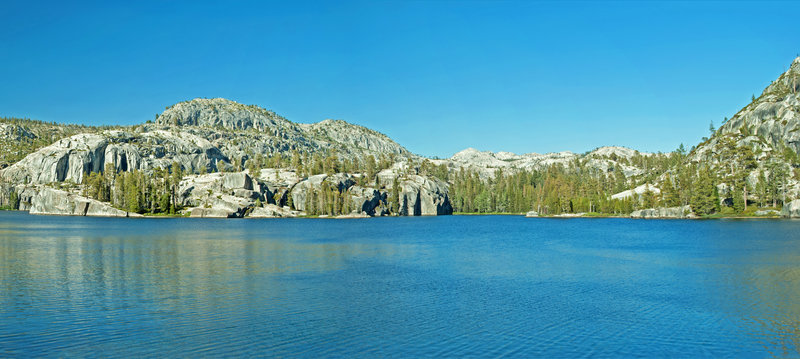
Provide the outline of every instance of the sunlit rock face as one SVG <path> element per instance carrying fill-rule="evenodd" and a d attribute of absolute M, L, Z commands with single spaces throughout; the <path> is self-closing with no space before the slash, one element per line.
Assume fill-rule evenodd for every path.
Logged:
<path fill-rule="evenodd" d="M 782 217 L 793 218 L 800 218 L 800 199 L 794 200 L 784 205 L 780 213 Z"/>
<path fill-rule="evenodd" d="M 709 140 L 697 146 L 693 158 L 699 160 L 710 158 L 712 154 L 719 151 L 721 139 L 728 135 L 737 135 L 737 145 L 746 145 L 758 150 L 770 152 L 786 146 L 796 152 L 800 152 L 800 56 L 792 62 L 787 71 L 782 74 L 765 89 L 762 94 L 724 123 Z"/>
<path fill-rule="evenodd" d="M 697 217 L 693 213 L 691 207 L 687 205 L 688 206 L 674 207 L 665 207 L 636 210 L 630 214 L 630 218 L 640 218 L 644 219 L 661 218 L 693 218 Z"/>
<path fill-rule="evenodd" d="M 643 174 L 645 170 L 621 162 L 622 158 L 628 160 L 636 156 L 650 156 L 650 154 L 623 147 L 613 146 L 605 146 L 584 154 L 578 154 L 568 151 L 542 154 L 530 153 L 520 155 L 509 152 L 500 152 L 482 151 L 472 148 L 468 148 L 457 153 L 447 160 L 434 160 L 436 165 L 444 163 L 455 168 L 466 168 L 478 171 L 482 178 L 491 178 L 498 169 L 506 171 L 541 169 L 551 165 L 560 165 L 567 166 L 577 160 L 582 160 L 588 168 L 604 172 L 619 170 L 627 177 Z"/>
<path fill-rule="evenodd" d="M 22 160 L 3 170 L 1 175 L 8 183 L 41 184 L 57 182 L 81 183 L 86 172 L 102 172 L 109 168 L 117 172 L 140 170 L 150 170 L 156 168 L 169 168 L 177 163 L 184 171 L 193 172 L 203 170 L 229 169 L 230 165 L 227 158 L 207 140 L 185 132 L 159 131 L 135 133 L 120 131 L 107 131 L 96 134 L 81 134 L 62 139 L 27 156 Z"/>
<path fill-rule="evenodd" d="M 29 212 L 32 214 L 49 215 L 93 216 L 100 217 L 140 217 L 141 215 L 120 210 L 112 207 L 108 204 L 96 200 L 73 194 L 65 191 L 48 188 L 43 188 L 32 198 Z"/>

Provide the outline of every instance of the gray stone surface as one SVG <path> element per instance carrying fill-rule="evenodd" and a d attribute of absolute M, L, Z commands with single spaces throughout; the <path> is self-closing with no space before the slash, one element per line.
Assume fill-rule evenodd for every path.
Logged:
<path fill-rule="evenodd" d="M 308 177 L 295 185 L 291 190 L 292 200 L 295 208 L 301 211 L 306 211 L 306 200 L 311 190 L 322 191 L 323 185 L 327 186 L 331 186 L 341 192 L 345 191 L 355 184 L 353 177 L 347 174 L 339 173 L 329 176 L 325 174 L 320 174 Z"/>
<path fill-rule="evenodd" d="M 32 199 L 29 213 L 41 215 L 61 215 L 84 216 L 125 217 L 140 217 L 141 215 L 120 210 L 112 207 L 106 203 L 69 193 L 65 191 L 45 187 L 40 190 Z"/>
<path fill-rule="evenodd" d="M 292 210 L 285 206 L 281 207 L 273 204 L 268 204 L 261 207 L 256 207 L 252 209 L 252 211 L 247 214 L 246 218 L 272 218 L 295 217 L 306 214 L 303 212 Z"/>
<path fill-rule="evenodd" d="M 253 200 L 227 195 L 217 195 L 210 198 L 200 206 L 192 207 L 186 210 L 190 215 L 190 217 L 217 218 L 242 218 L 249 210 L 253 208 L 254 204 Z"/>
<path fill-rule="evenodd" d="M 651 153 L 642 153 L 625 147 L 607 146 L 598 148 L 586 154 L 577 154 L 569 151 L 541 154 L 536 153 L 518 154 L 507 152 L 498 152 L 482 151 L 472 148 L 468 148 L 457 153 L 447 160 L 434 160 L 433 163 L 438 165 L 443 163 L 453 168 L 470 168 L 478 171 L 482 178 L 491 178 L 498 169 L 506 171 L 541 169 L 546 166 L 557 164 L 566 165 L 578 159 L 584 160 L 587 167 L 606 172 L 610 170 L 621 170 L 627 177 L 644 173 L 644 169 L 635 167 L 621 161 L 623 159 L 629 159 L 636 155 L 647 156 Z"/>
<path fill-rule="evenodd" d="M 665 207 L 645 209 L 635 211 L 630 214 L 631 218 L 651 219 L 658 218 L 695 218 L 690 206 L 677 207 Z"/>
<path fill-rule="evenodd" d="M 400 182 L 399 199 L 399 214 L 405 216 L 436 215 L 445 215 L 452 214 L 453 210 L 449 198 L 447 185 L 441 181 L 416 175 L 413 175 L 406 179 Z"/>
<path fill-rule="evenodd" d="M 800 218 L 800 199 L 796 199 L 785 204 L 780 212 L 781 216 L 788 218 Z"/>
<path fill-rule="evenodd" d="M 31 154 L 0 172 L 0 177 L 7 182 L 17 184 L 42 184 L 58 182 L 81 183 L 85 172 L 103 172 L 108 163 L 117 171 L 148 170 L 155 168 L 169 168 L 175 161 L 187 172 L 199 171 L 201 167 L 214 170 L 221 166 L 229 167 L 228 159 L 208 141 L 185 132 L 159 131 L 133 134 L 121 131 L 107 131 L 97 134 L 80 134 L 60 140 Z"/>

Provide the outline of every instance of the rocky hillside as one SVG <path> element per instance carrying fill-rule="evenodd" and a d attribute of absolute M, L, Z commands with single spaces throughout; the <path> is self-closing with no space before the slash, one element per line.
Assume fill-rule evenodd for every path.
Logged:
<path fill-rule="evenodd" d="M 580 161 L 587 167 L 604 172 L 619 170 L 627 177 L 642 175 L 646 169 L 630 164 L 632 160 L 638 157 L 647 157 L 653 154 L 639 152 L 625 147 L 607 146 L 598 148 L 585 154 L 578 154 L 568 151 L 544 154 L 532 153 L 519 155 L 509 152 L 501 152 L 481 151 L 471 148 L 460 151 L 447 160 L 436 160 L 436 164 L 445 163 L 455 168 L 467 168 L 479 171 L 483 177 L 492 176 L 497 169 L 510 170 L 529 170 L 540 169 L 552 165 L 559 165 L 566 166 L 576 161 Z"/>
<path fill-rule="evenodd" d="M 758 152 L 768 152 L 777 153 L 787 148 L 796 153 L 800 152 L 800 56 L 792 62 L 789 69 L 773 82 L 756 98 L 727 121 L 716 131 L 712 137 L 697 146 L 691 157 L 696 161 L 707 159 L 714 160 L 714 155 L 721 152 L 722 142 L 726 139 L 733 139 L 737 145 L 748 145 Z"/>
<path fill-rule="evenodd" d="M 50 123 L 25 119 L 2 117 L 0 120 L 0 168 L 4 168 L 17 162 L 29 154 L 62 138 L 82 133 L 89 133 L 100 131 L 101 128 L 79 125 Z"/>
<path fill-rule="evenodd" d="M 2 187 L 0 203 L 13 208 L 30 209 L 36 213 L 70 214 L 101 215 L 148 211 L 170 211 L 181 207 L 188 214 L 204 217 L 293 216 L 305 214 L 408 215 L 451 214 L 446 183 L 410 173 L 389 172 L 392 180 L 381 182 L 375 171 L 419 158 L 383 134 L 339 120 L 327 120 L 313 124 L 296 124 L 268 110 L 223 99 L 196 99 L 171 106 L 152 123 L 115 129 L 54 127 L 66 136 L 44 147 L 30 146 L 18 150 L 25 156 L 1 171 Z M 6 146 L 21 141 L 43 138 L 24 127 L 6 123 Z M 257 171 L 270 163 L 292 174 L 271 180 L 248 175 L 244 168 Z M 147 180 L 148 176 L 159 177 L 163 172 L 180 174 L 181 186 L 173 178 L 171 190 L 167 184 L 170 178 Z M 368 169 L 366 173 L 312 174 L 345 169 L 355 170 L 361 167 Z M 107 208 L 96 205 L 96 199 L 84 197 L 86 191 L 105 200 Z M 243 182 L 232 187 L 229 172 L 238 172 Z M 153 197 L 156 190 L 170 198 L 165 202 Z M 136 210 L 117 212 L 110 210 L 113 206 L 131 208 Z M 138 198 L 128 193 L 131 187 L 140 194 Z M 161 209 L 157 205 L 159 201 L 171 204 Z M 134 172 L 131 176 L 117 175 Z"/>
<path fill-rule="evenodd" d="M 3 179 L 11 183 L 33 183 L 38 184 L 67 181 L 81 184 L 84 172 L 103 172 L 109 164 L 115 171 L 144 170 L 170 167 L 175 162 L 185 171 L 194 173 L 232 170 L 236 165 L 243 167 L 256 156 L 269 157 L 281 154 L 288 157 L 295 152 L 301 154 L 336 154 L 339 158 L 358 159 L 370 155 L 376 157 L 389 154 L 398 160 L 414 157 L 410 152 L 381 133 L 342 121 L 327 120 L 314 124 L 296 124 L 258 106 L 248 106 L 224 99 L 198 99 L 173 105 L 158 117 L 156 122 L 117 130 L 90 129 L 80 134 L 61 139 L 30 154 L 1 173 Z M 9 128 L 18 137 L 38 137 L 20 128 Z"/>
<path fill-rule="evenodd" d="M 142 126 L 145 131 L 176 128 L 189 129 L 194 134 L 209 140 L 229 158 L 241 163 L 256 155 L 271 156 L 279 153 L 288 154 L 295 150 L 301 153 L 323 153 L 330 152 L 346 158 L 386 155 L 405 157 L 413 156 L 410 152 L 385 135 L 375 131 L 339 120 L 326 120 L 312 124 L 300 124 L 294 123 L 268 110 L 252 105 L 245 105 L 225 99 L 197 99 L 179 103 L 168 108 L 157 118 L 155 123 Z"/>
<path fill-rule="evenodd" d="M 708 139 L 699 144 L 688 156 L 691 163 L 710 166 L 714 174 L 722 179 L 721 188 L 725 193 L 734 172 L 743 173 L 746 178 L 744 184 L 752 188 L 758 187 L 760 181 L 780 180 L 781 191 L 790 197 L 797 197 L 800 184 L 797 180 L 796 171 L 800 162 L 798 155 L 800 151 L 800 56 L 792 62 L 787 71 L 765 88 L 761 95 L 730 118 Z"/>

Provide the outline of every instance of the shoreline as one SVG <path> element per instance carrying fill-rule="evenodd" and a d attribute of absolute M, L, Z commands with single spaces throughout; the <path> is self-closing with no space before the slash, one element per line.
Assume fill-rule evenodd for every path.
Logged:
<path fill-rule="evenodd" d="M 612 218 L 619 219 L 650 220 L 704 220 L 757 219 L 780 220 L 791 220 L 796 218 L 772 215 L 768 216 L 716 215 L 701 217 L 688 218 L 668 217 L 654 217 L 646 218 L 626 216 L 594 214 L 588 215 L 550 215 L 528 216 L 524 213 L 455 213 L 447 215 L 405 216 L 362 216 L 340 215 L 336 216 L 326 215 L 313 216 L 307 215 L 291 217 L 192 217 L 185 214 L 163 215 L 165 214 L 141 214 L 137 216 L 88 216 L 40 213 L 32 214 L 26 210 L 4 209 L 0 209 L 0 211 L 27 213 L 31 215 L 42 216 L 79 217 L 112 218 L 153 219 L 187 218 L 206 219 L 287 219 L 294 218 L 317 219 L 354 219 L 416 217 L 464 216 L 518 216 L 526 218 L 561 219 L 574 219 L 578 218 L 597 219 L 608 219 Z"/>

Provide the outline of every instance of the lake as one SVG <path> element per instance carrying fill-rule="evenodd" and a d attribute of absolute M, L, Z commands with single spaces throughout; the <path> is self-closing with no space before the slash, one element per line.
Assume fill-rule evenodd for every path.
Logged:
<path fill-rule="evenodd" d="M 201 356 L 362 357 L 521 357 L 631 356 L 732 357 L 798 356 L 800 348 L 800 220 L 662 220 L 525 218 L 521 216 L 456 216 L 353 219 L 130 219 L 32 216 L 22 212 L 1 212 L 0 217 L 0 356 L 196 357 Z"/>

